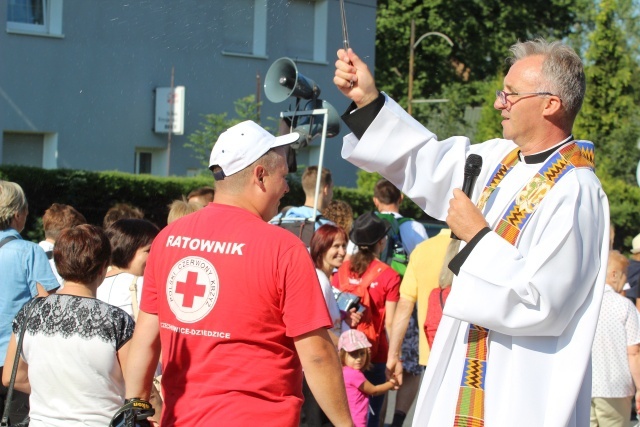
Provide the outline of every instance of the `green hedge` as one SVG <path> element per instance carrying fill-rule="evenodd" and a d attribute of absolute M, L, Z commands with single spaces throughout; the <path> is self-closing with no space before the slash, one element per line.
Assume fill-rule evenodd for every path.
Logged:
<path fill-rule="evenodd" d="M 136 206 L 143 210 L 146 218 L 162 227 L 166 224 L 169 204 L 199 186 L 212 185 L 213 178 L 205 176 L 189 178 L 168 177 L 168 178 L 145 175 L 136 175 L 118 172 L 93 172 L 78 170 L 61 169 L 49 170 L 31 167 L 17 166 L 0 166 L 0 178 L 18 183 L 24 190 L 28 200 L 30 213 L 24 235 L 33 240 L 41 239 L 38 222 L 46 209 L 54 202 L 71 205 L 83 214 L 89 223 L 100 225 L 107 210 L 116 203 L 125 202 Z"/>
<path fill-rule="evenodd" d="M 125 202 L 141 208 L 145 213 L 145 217 L 161 227 L 165 226 L 169 204 L 197 187 L 212 185 L 214 179 L 208 175 L 193 177 L 160 177 L 114 172 L 94 172 L 64 169 L 48 170 L 38 168 L 18 166 L 0 166 L 0 179 L 17 182 L 25 191 L 29 204 L 30 213 L 24 236 L 35 241 L 42 238 L 41 215 L 54 202 L 72 205 L 85 215 L 89 223 L 101 225 L 104 214 L 114 203 Z M 626 253 L 631 246 L 631 239 L 640 232 L 640 189 L 615 178 L 603 176 L 601 180 L 609 199 L 611 211 L 611 221 L 617 229 L 614 246 Z M 366 211 L 373 210 L 372 192 L 342 187 L 334 187 L 334 198 L 346 201 L 352 206 L 355 217 Z M 283 198 L 280 206 L 299 205 L 305 201 L 300 182 L 300 174 L 288 176 L 290 191 Z M 439 223 L 428 216 L 411 201 L 405 198 L 401 207 L 402 214 L 425 223 Z"/>

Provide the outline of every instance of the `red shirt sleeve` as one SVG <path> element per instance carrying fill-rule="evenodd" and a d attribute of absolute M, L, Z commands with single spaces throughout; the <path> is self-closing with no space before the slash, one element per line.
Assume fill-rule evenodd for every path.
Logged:
<path fill-rule="evenodd" d="M 306 247 L 301 244 L 290 247 L 279 260 L 280 268 L 284 273 L 280 275 L 281 285 L 283 292 L 283 321 L 286 327 L 286 335 L 290 337 L 298 336 L 320 328 L 332 328 L 332 323 L 316 272 Z"/>
<path fill-rule="evenodd" d="M 393 302 L 398 302 L 400 295 L 400 291 L 401 278 L 397 272 L 391 268 L 389 268 L 380 275 L 379 281 L 383 284 L 383 286 L 386 292 L 386 301 Z"/>

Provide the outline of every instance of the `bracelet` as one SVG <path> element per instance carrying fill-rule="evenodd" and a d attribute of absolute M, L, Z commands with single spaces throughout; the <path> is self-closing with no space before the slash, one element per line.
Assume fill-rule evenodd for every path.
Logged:
<path fill-rule="evenodd" d="M 131 403 L 131 407 L 142 410 L 148 410 L 152 408 L 152 405 L 147 401 L 136 397 L 136 398 L 125 399 L 125 404 L 127 404 Z"/>

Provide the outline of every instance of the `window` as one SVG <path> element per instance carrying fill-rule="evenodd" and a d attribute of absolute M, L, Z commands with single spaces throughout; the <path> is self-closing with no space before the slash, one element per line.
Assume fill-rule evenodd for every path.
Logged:
<path fill-rule="evenodd" d="M 327 0 L 293 0 L 287 5 L 288 11 L 281 20 L 278 26 L 282 32 L 282 39 L 287 41 L 287 56 L 297 60 L 306 60 L 314 62 L 326 62 L 327 40 L 328 10 L 328 4 Z"/>
<path fill-rule="evenodd" d="M 267 0 L 235 0 L 232 2 L 226 2 L 222 10 L 222 20 L 226 28 L 224 32 L 224 46 L 223 54 L 245 56 L 253 56 L 266 57 L 266 30 Z M 247 13 L 247 11 L 253 11 L 253 13 Z"/>
<path fill-rule="evenodd" d="M 63 0 L 8 0 L 7 7 L 7 31 L 11 33 L 54 36 L 57 37 L 62 37 L 62 10 Z"/>
<path fill-rule="evenodd" d="M 134 174 L 149 174 L 159 176 L 168 176 L 167 166 L 168 168 L 167 150 L 163 148 L 137 147 L 135 153 Z"/>
<path fill-rule="evenodd" d="M 146 152 L 139 152 L 138 155 L 138 174 L 151 174 L 152 168 L 152 153 Z"/>
<path fill-rule="evenodd" d="M 57 142 L 58 138 L 56 133 L 41 133 L 19 132 L 4 132 L 2 144 L 2 164 L 9 164 L 16 165 L 40 167 L 48 169 L 53 169 L 57 167 Z"/>

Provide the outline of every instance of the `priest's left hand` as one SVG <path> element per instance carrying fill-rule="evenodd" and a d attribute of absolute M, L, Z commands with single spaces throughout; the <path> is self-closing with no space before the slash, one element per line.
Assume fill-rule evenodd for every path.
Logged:
<path fill-rule="evenodd" d="M 452 232 L 461 240 L 468 242 L 480 231 L 488 225 L 482 213 L 461 189 L 453 189 L 453 198 L 450 200 L 448 214 L 446 221 Z"/>

